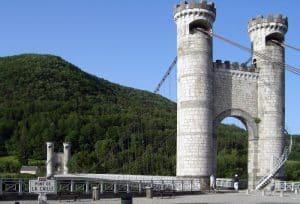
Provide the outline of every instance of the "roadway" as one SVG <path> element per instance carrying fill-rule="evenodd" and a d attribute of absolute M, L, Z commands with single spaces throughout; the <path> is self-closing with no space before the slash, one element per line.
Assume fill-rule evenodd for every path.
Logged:
<path fill-rule="evenodd" d="M 287 204 L 300 203 L 300 194 L 286 193 L 282 196 L 278 193 L 273 194 L 267 193 L 263 196 L 257 193 L 255 194 L 246 194 L 244 191 L 239 193 L 215 193 L 196 195 L 191 195 L 168 197 L 163 198 L 159 197 L 154 197 L 153 199 L 145 198 L 133 198 L 133 204 L 228 204 L 269 204 L 274 203 Z M 50 200 L 46 203 L 53 204 L 68 204 L 72 203 L 77 204 L 82 203 L 105 204 L 120 204 L 121 202 L 120 198 L 113 198 L 111 199 L 101 199 L 97 201 L 93 201 L 90 199 L 86 199 L 78 201 L 73 201 L 69 200 L 63 201 L 56 201 Z M 37 201 L 19 201 L 20 204 L 30 204 L 37 203 Z M 15 201 L 0 201 L 1 204 L 10 204 L 15 203 Z"/>

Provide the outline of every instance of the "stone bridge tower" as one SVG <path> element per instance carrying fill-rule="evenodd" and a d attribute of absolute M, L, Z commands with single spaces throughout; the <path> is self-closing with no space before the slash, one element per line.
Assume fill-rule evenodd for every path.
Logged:
<path fill-rule="evenodd" d="M 213 172 L 214 150 L 212 134 L 213 128 L 213 80 L 212 41 L 212 37 L 201 32 L 196 32 L 195 28 L 202 28 L 206 30 L 211 30 L 215 19 L 216 11 L 214 4 L 209 4 L 203 1 L 202 3 L 184 3 L 176 6 L 174 16 L 177 26 L 177 49 L 178 53 L 177 70 L 177 105 L 177 176 L 182 177 L 197 177 L 206 180 Z"/>
<path fill-rule="evenodd" d="M 249 21 L 248 30 L 252 44 L 252 65 L 239 64 L 226 61 L 217 60 L 213 63 L 213 40 L 210 35 L 198 31 L 199 28 L 208 31 L 212 30 L 216 15 L 216 9 L 213 3 L 204 0 L 199 3 L 194 1 L 189 3 L 185 1 L 175 6 L 174 17 L 177 27 L 177 158 L 177 177 L 201 178 L 203 183 L 207 185 L 209 176 L 216 173 L 216 128 L 224 118 L 231 116 L 237 118 L 243 122 L 248 131 L 248 188 L 253 189 L 260 178 L 268 174 L 274 164 L 274 159 L 279 158 L 282 153 L 284 145 L 283 131 L 284 127 L 284 66 L 284 48 L 277 43 L 282 42 L 288 27 L 287 18 L 282 16 L 258 17 Z M 265 59 L 258 53 L 268 57 Z M 276 176 L 281 177 L 280 173 Z"/>
<path fill-rule="evenodd" d="M 46 144 L 47 148 L 47 152 L 46 171 L 46 175 L 48 178 L 56 174 L 68 174 L 69 172 L 68 167 L 68 163 L 71 157 L 71 144 L 69 143 L 63 143 L 63 152 L 54 152 L 54 143 L 52 142 L 47 142 Z"/>
<path fill-rule="evenodd" d="M 288 26 L 287 18 L 280 15 L 276 16 L 270 15 L 266 17 L 260 16 L 249 21 L 248 26 L 248 30 L 252 44 L 253 54 L 252 59 L 254 65 L 258 67 L 259 76 L 257 84 L 258 88 L 258 108 L 257 106 L 258 112 L 257 118 L 261 121 L 258 126 L 259 144 L 259 149 L 258 159 L 259 163 L 258 176 L 263 176 L 267 174 L 275 163 L 274 159 L 281 156 L 284 146 L 284 136 L 283 131 L 285 127 L 285 69 L 284 71 L 285 56 L 284 47 L 280 45 L 284 40 L 285 33 L 287 32 Z M 262 54 L 267 57 L 267 60 L 260 57 L 255 53 Z M 278 177 L 282 177 L 282 173 L 278 173 Z"/>

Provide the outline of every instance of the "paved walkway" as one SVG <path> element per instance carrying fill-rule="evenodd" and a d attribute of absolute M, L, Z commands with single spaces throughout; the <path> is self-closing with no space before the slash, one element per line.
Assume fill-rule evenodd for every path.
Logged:
<path fill-rule="evenodd" d="M 242 192 L 240 193 L 213 194 L 192 195 L 188 196 L 178 196 L 167 198 L 158 198 L 156 197 L 152 199 L 142 198 L 133 198 L 133 204 L 271 204 L 275 203 L 286 204 L 300 203 L 300 195 L 291 194 L 285 194 L 281 198 L 279 194 L 263 196 L 259 194 L 252 194 L 248 195 Z M 102 199 L 98 201 L 93 201 L 88 199 L 74 202 L 74 201 L 53 201 L 51 200 L 47 202 L 50 204 L 68 204 L 72 203 L 77 204 L 81 203 L 104 204 L 120 204 L 121 200 L 118 198 L 114 198 L 112 199 Z M 37 203 L 37 201 L 19 201 L 20 204 L 32 204 Z M 1 204 L 14 204 L 16 201 L 0 201 Z"/>

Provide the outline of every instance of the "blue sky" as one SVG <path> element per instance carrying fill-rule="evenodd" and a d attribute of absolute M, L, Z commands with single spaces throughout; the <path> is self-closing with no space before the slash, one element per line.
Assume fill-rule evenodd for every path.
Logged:
<path fill-rule="evenodd" d="M 176 55 L 176 28 L 172 16 L 173 7 L 180 0 L 145 0 L 141 1 L 135 0 L 117 1 L 89 0 L 1 0 L 0 5 L 1 32 L 0 45 L 0 55 L 4 56 L 25 53 L 44 53 L 58 55 L 69 61 L 89 73 L 109 80 L 116 83 L 145 90 L 153 91 L 168 66 Z M 270 13 L 275 14 L 281 13 L 289 17 L 289 30 L 286 36 L 286 43 L 300 48 L 299 34 L 300 28 L 299 14 L 300 0 L 215 0 L 217 11 L 217 17 L 214 27 L 214 32 L 232 39 L 246 46 L 250 46 L 250 41 L 247 32 L 247 23 L 249 19 L 260 14 L 266 15 Z M 300 133 L 299 119 L 300 113 L 300 97 L 299 93 L 300 83 L 300 77 L 287 72 L 286 79 L 286 123 L 289 133 Z M 244 62 L 249 58 L 249 54 L 219 40 L 214 39 L 214 59 L 218 59 Z M 162 94 L 170 98 L 175 98 L 175 72 L 162 89 Z M 286 63 L 300 68 L 300 53 L 293 50 L 286 49 Z"/>

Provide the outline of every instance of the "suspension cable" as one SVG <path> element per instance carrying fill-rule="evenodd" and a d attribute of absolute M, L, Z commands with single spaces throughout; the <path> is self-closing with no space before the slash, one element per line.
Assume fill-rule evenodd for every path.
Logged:
<path fill-rule="evenodd" d="M 300 49 L 296 47 L 286 44 L 282 43 L 283 46 L 293 49 L 300 52 Z"/>
<path fill-rule="evenodd" d="M 177 62 L 177 56 L 176 56 L 169 67 L 161 80 L 154 91 L 154 93 L 158 93 L 162 85 L 166 79 L 168 77 L 175 66 Z"/>
<path fill-rule="evenodd" d="M 252 56 L 257 56 L 265 60 L 279 65 L 284 68 L 288 71 L 292 73 L 300 76 L 300 69 L 298 68 L 285 63 L 278 62 L 274 62 L 270 57 L 262 53 L 253 50 L 249 48 L 234 41 L 217 34 L 212 32 L 213 31 L 207 31 L 203 29 L 199 28 L 194 29 L 219 39 L 228 43 L 243 50 L 247 52 L 249 52 L 254 55 Z M 154 91 L 154 93 L 158 93 L 161 87 L 167 78 L 170 74 L 172 70 L 175 66 L 177 62 L 177 55 L 169 67 L 161 80 Z M 290 48 L 300 52 L 300 49 L 290 45 L 278 42 L 279 41 L 272 40 L 272 42 L 276 44 L 281 46 Z M 248 59 L 247 62 L 248 64 Z"/>
<path fill-rule="evenodd" d="M 277 44 L 283 47 L 287 47 L 295 50 L 299 52 L 300 52 L 300 49 L 296 47 L 286 44 L 282 42 L 274 41 L 276 40 L 270 40 L 273 42 L 276 44 Z"/>
<path fill-rule="evenodd" d="M 257 56 L 263 59 L 272 63 L 275 63 L 283 67 L 284 69 L 284 67 L 289 71 L 297 75 L 300 75 L 300 69 L 290 65 L 283 63 L 279 62 L 275 62 L 268 56 L 264 54 L 253 50 L 234 41 L 217 34 L 212 32 L 213 31 L 207 31 L 203 29 L 199 28 L 196 28 L 196 30 L 204 33 L 219 39 L 228 43 L 243 50 L 248 52 L 253 53 L 254 56 Z"/>

